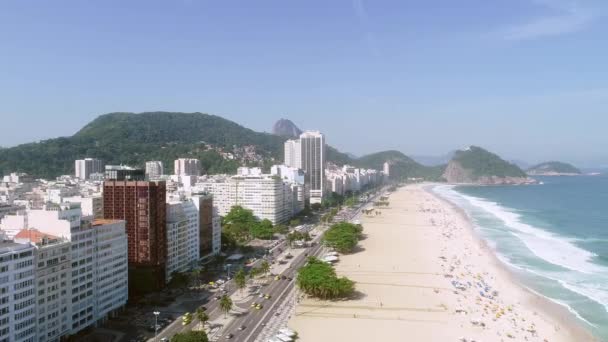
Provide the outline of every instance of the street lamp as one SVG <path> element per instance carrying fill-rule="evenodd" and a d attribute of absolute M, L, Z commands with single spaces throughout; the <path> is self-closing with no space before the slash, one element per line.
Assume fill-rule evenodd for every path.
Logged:
<path fill-rule="evenodd" d="M 159 311 L 154 311 L 153 313 L 155 316 L 155 336 L 154 340 L 156 341 L 157 340 L 158 326 L 158 317 L 160 313 Z"/>

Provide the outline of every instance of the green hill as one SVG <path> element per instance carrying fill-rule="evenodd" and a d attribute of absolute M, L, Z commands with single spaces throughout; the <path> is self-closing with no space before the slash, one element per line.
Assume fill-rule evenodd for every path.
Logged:
<path fill-rule="evenodd" d="M 572 165 L 567 163 L 555 161 L 549 161 L 551 162 L 546 162 L 533 166 L 526 170 L 527 173 L 531 175 L 577 175 L 582 174 L 580 170 Z"/>
<path fill-rule="evenodd" d="M 270 162 L 282 159 L 283 143 L 285 139 L 274 135 L 256 132 L 225 119 L 214 115 L 195 113 L 148 112 L 139 114 L 129 113 L 111 113 L 100 116 L 71 137 L 64 137 L 26 144 L 0 150 L 0 172 L 5 173 L 14 171 L 26 172 L 37 177 L 50 178 L 63 174 L 74 173 L 74 159 L 93 157 L 101 159 L 108 164 L 118 164 L 122 163 L 135 166 L 143 166 L 146 160 L 162 160 L 168 172 L 172 172 L 173 160 L 182 157 L 200 158 L 204 169 L 211 173 L 222 172 L 234 172 L 240 164 L 234 160 L 225 160 L 217 151 L 207 149 L 209 145 L 222 148 L 227 152 L 231 152 L 235 146 L 255 145 L 257 153 Z"/>
<path fill-rule="evenodd" d="M 445 166 L 428 167 L 416 162 L 411 158 L 398 151 L 392 150 L 365 155 L 351 162 L 353 165 L 358 167 L 382 170 L 385 162 L 389 162 L 391 165 L 391 178 L 401 180 L 409 177 L 420 178 L 424 178 L 428 180 L 439 180 Z"/>
<path fill-rule="evenodd" d="M 445 170 L 443 176 L 448 182 L 455 183 L 477 183 L 492 184 L 515 183 L 524 183 L 528 181 L 527 176 L 519 167 L 502 159 L 497 155 L 477 146 L 472 146 L 467 149 L 457 151 Z"/>

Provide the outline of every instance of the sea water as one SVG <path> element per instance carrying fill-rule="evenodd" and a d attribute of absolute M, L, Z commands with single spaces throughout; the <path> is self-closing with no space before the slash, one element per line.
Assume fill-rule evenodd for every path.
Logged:
<path fill-rule="evenodd" d="M 492 247 L 501 261 L 508 265 L 528 288 L 567 308 L 600 339 L 608 341 L 608 176 L 576 176 L 572 177 L 534 177 L 543 184 L 527 186 L 456 186 L 440 185 L 432 187 L 432 191 L 464 209 L 470 218 L 478 235 Z"/>

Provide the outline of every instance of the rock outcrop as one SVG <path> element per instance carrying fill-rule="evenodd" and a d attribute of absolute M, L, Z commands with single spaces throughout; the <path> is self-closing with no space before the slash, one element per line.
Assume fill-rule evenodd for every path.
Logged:
<path fill-rule="evenodd" d="M 272 131 L 274 135 L 284 136 L 283 137 L 295 138 L 299 137 L 302 132 L 293 122 L 288 119 L 279 119 L 274 125 Z"/>
<path fill-rule="evenodd" d="M 506 162 L 498 156 L 479 147 L 471 146 L 465 150 L 457 151 L 452 159 L 448 164 L 442 176 L 448 183 L 459 184 L 498 185 L 512 185 L 531 184 L 537 181 L 528 177 L 520 168 L 513 164 Z"/>

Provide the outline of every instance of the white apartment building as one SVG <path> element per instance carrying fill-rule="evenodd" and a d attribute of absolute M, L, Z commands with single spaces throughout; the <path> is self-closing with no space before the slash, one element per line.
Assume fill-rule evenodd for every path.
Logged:
<path fill-rule="evenodd" d="M 284 164 L 289 167 L 292 167 L 300 169 L 302 168 L 301 146 L 299 138 L 292 140 L 287 140 L 284 144 Z"/>
<path fill-rule="evenodd" d="M 198 159 L 181 158 L 174 161 L 174 174 L 182 176 L 199 176 L 201 172 L 201 165 Z"/>
<path fill-rule="evenodd" d="M 14 242 L 33 245 L 35 249 L 35 278 L 36 300 L 36 327 L 37 341 L 58 341 L 63 336 L 69 333 L 71 329 L 69 315 L 71 304 L 69 297 L 71 278 L 71 242 L 31 229 L 24 229 L 16 235 Z"/>
<path fill-rule="evenodd" d="M 166 206 L 167 246 L 166 279 L 169 283 L 174 272 L 184 272 L 193 268 L 200 258 L 199 251 L 200 218 L 199 214 L 199 210 L 191 199 L 169 201 Z"/>
<path fill-rule="evenodd" d="M 80 196 L 66 197 L 62 199 L 61 203 L 65 202 L 74 203 L 80 203 L 83 216 L 91 216 L 95 220 L 103 218 L 103 199 L 101 195 L 94 195 L 90 196 L 85 196 L 87 197 Z"/>
<path fill-rule="evenodd" d="M 163 163 L 160 161 L 148 161 L 145 165 L 145 170 L 146 178 L 151 180 L 155 180 L 160 178 L 160 177 L 164 175 L 164 170 Z"/>
<path fill-rule="evenodd" d="M 238 205 L 253 211 L 254 214 L 259 220 L 268 219 L 274 224 L 287 222 L 295 213 L 293 208 L 298 206 L 293 205 L 294 196 L 291 184 L 283 182 L 279 176 L 265 175 L 250 175 L 248 176 L 220 176 L 208 179 L 202 182 L 197 183 L 196 187 L 201 190 L 212 194 L 214 199 L 214 203 L 217 207 L 220 215 L 224 216 L 230 211 L 232 207 Z"/>
<path fill-rule="evenodd" d="M 75 161 L 75 174 L 76 178 L 83 180 L 89 180 L 91 175 L 91 174 L 102 173 L 104 172 L 102 161 L 98 159 L 90 158 L 86 158 L 84 159 Z"/>
<path fill-rule="evenodd" d="M 125 305 L 128 298 L 128 274 L 127 239 L 124 221 L 110 220 L 93 220 L 91 216 L 83 217 L 79 203 L 64 203 L 60 204 L 50 204 L 39 210 L 29 210 L 23 215 L 26 229 L 15 235 L 15 242 L 35 246 L 36 263 L 34 284 L 36 297 L 35 311 L 37 316 L 35 329 L 38 341 L 56 341 L 62 336 L 74 334 L 105 319 L 109 314 Z"/>
<path fill-rule="evenodd" d="M 0 341 L 10 342 L 15 341 L 23 341 L 32 342 L 37 341 L 36 336 L 36 298 L 34 252 L 34 247 L 30 244 L 22 244 L 11 242 L 0 242 Z"/>

